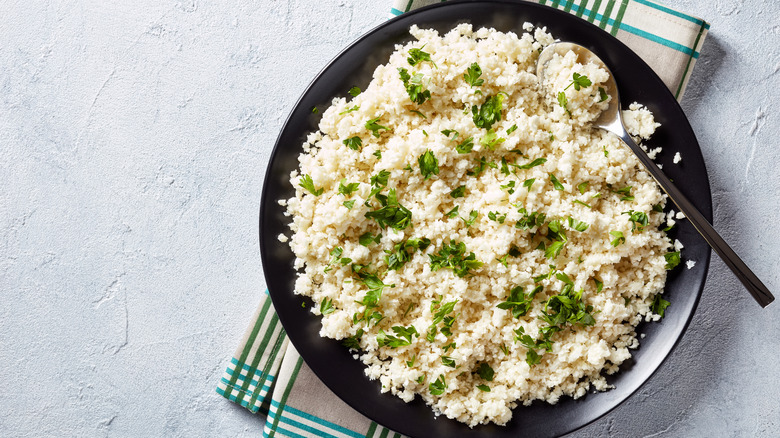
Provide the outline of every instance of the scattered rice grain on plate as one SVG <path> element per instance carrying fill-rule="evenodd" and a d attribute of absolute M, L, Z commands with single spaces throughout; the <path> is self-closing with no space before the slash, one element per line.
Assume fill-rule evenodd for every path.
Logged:
<path fill-rule="evenodd" d="M 539 399 L 555 404 L 562 396 L 581 397 L 590 389 L 608 390 L 605 375 L 615 373 L 639 343 L 634 327 L 644 318 L 651 318 L 654 299 L 664 289 L 666 256 L 672 244 L 658 226 L 668 217 L 652 207 L 665 204 L 665 197 L 629 149 L 621 146 L 617 138 L 589 125 L 608 104 L 600 90 L 608 74 L 595 65 L 578 63 L 572 54 L 553 59 L 545 89 L 540 88 L 534 72 L 539 51 L 555 39 L 542 28 L 524 27 L 528 32 L 518 35 L 461 24 L 445 35 L 412 26 L 413 42 L 398 46 L 386 64 L 376 67 L 371 84 L 353 99 L 336 98 L 322 115 L 318 132 L 309 135 L 299 158 L 300 167 L 289 176 L 297 192 L 287 203 L 297 278 L 294 292 L 314 299 L 313 313 L 322 315 L 321 336 L 344 340 L 366 366 L 366 376 L 381 381 L 381 389 L 410 402 L 417 394 L 438 413 L 473 426 L 490 422 L 505 425 L 516 406 Z M 647 140 L 658 125 L 645 107 L 635 103 L 624 112 L 631 134 Z"/>

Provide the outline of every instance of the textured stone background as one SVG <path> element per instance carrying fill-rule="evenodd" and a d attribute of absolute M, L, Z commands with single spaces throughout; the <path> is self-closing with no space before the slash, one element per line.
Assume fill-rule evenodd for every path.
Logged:
<path fill-rule="evenodd" d="M 258 436 L 263 420 L 222 399 L 213 391 L 265 287 L 257 246 L 257 213 L 263 176 L 273 141 L 291 107 L 314 75 L 345 45 L 386 18 L 390 2 L 377 0 L 369 7 L 359 0 L 270 0 L 64 1 L 0 0 L 0 376 L 6 388 L 0 393 L 0 436 Z M 780 294 L 780 239 L 776 224 L 780 183 L 776 164 L 780 122 L 776 104 L 780 98 L 780 3 L 770 0 L 666 0 L 667 4 L 711 20 L 712 28 L 683 105 L 701 144 L 710 175 L 717 227 L 776 294 Z M 578 432 L 576 436 L 778 436 L 780 406 L 780 303 L 761 311 L 718 258 L 714 256 L 703 298 L 691 326 L 673 355 L 639 393 L 606 417 Z"/>

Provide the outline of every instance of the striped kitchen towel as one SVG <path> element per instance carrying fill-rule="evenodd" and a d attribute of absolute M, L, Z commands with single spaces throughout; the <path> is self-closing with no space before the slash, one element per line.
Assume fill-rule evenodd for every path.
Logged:
<path fill-rule="evenodd" d="M 325 387 L 305 364 L 294 347 L 288 340 L 266 292 L 249 327 L 218 385 L 217 393 L 253 412 L 259 412 L 265 416 L 264 437 L 284 436 L 297 437 L 400 437 L 401 435 L 381 426 L 353 410 Z M 572 13 L 599 26 L 618 38 L 640 55 L 660 76 L 679 100 L 682 96 L 709 27 L 705 21 L 646 0 L 538 0 L 538 2 Z M 437 0 L 393 0 L 392 16 L 396 16 L 413 9 L 441 1 Z"/>

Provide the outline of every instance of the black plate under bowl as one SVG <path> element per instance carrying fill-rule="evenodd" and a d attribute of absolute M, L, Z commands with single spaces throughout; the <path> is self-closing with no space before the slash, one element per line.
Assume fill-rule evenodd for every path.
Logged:
<path fill-rule="evenodd" d="M 319 337 L 320 318 L 309 313 L 310 300 L 292 293 L 296 274 L 293 268 L 294 256 L 287 245 L 276 240 L 279 233 L 289 233 L 287 218 L 277 200 L 295 196 L 288 174 L 299 165 L 297 160 L 307 133 L 316 130 L 320 115 L 311 113 L 313 106 L 325 109 L 334 96 L 346 96 L 352 86 L 366 87 L 376 66 L 387 61 L 396 44 L 412 40 L 407 30 L 413 24 L 445 33 L 460 22 L 471 22 L 475 28 L 488 27 L 520 34 L 524 22 L 546 27 L 556 38 L 581 44 L 591 49 L 605 61 L 616 77 L 624 107 L 635 101 L 646 105 L 662 125 L 648 144 L 665 148 L 657 160 L 690 200 L 711 220 L 712 210 L 708 178 L 697 140 L 681 108 L 659 77 L 631 50 L 606 32 L 581 19 L 546 6 L 514 1 L 460 1 L 446 3 L 413 11 L 383 24 L 361 37 L 330 62 L 305 91 L 287 120 L 274 147 L 264 183 L 260 213 L 260 244 L 265 277 L 276 311 L 290 339 L 307 364 L 328 387 L 349 405 L 376 422 L 406 435 L 416 437 L 534 437 L 557 436 L 578 429 L 610 411 L 636 391 L 656 370 L 678 342 L 690 321 L 702 291 L 709 263 L 710 249 L 687 221 L 680 221 L 674 236 L 685 245 L 684 258 L 698 261 L 692 270 L 681 266 L 669 274 L 664 297 L 672 303 L 661 322 L 641 325 L 638 329 L 646 335 L 631 359 L 623 364 L 619 373 L 608 379 L 616 388 L 602 393 L 590 393 L 577 401 L 564 396 L 556 406 L 540 402 L 514 409 L 512 420 L 506 426 L 486 425 L 471 429 L 459 422 L 442 417 L 435 418 L 430 408 L 418 398 L 408 404 L 392 395 L 380 393 L 380 383 L 364 376 L 362 363 L 354 359 L 339 342 Z M 682 166 L 671 163 L 676 151 L 685 157 Z"/>

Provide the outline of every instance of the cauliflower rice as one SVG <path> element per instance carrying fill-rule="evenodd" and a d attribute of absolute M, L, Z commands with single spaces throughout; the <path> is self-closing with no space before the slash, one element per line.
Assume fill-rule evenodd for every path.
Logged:
<path fill-rule="evenodd" d="M 539 86 L 535 72 L 539 51 L 554 40 L 545 30 L 525 24 L 522 36 L 461 24 L 445 35 L 412 27 L 410 32 L 417 40 L 396 48 L 386 65 L 377 66 L 368 89 L 350 100 L 336 98 L 320 120 L 319 131 L 309 135 L 299 159 L 300 169 L 290 174 L 297 195 L 281 202 L 292 219 L 290 243 L 299 272 L 294 292 L 314 299 L 313 313 L 323 314 L 320 335 L 346 341 L 366 367 L 366 376 L 381 381 L 381 389 L 410 402 L 418 393 L 435 412 L 473 426 L 490 422 L 505 425 L 517 403 L 528 404 L 537 399 L 555 403 L 564 395 L 579 398 L 590 389 L 601 391 L 610 388 L 603 375 L 614 373 L 639 345 L 635 327 L 642 319 L 658 319 L 651 306 L 666 282 L 666 255 L 673 244 L 659 227 L 665 220 L 665 197 L 629 149 L 614 136 L 589 125 L 609 103 L 599 89 L 609 73 L 595 65 L 577 63 L 573 53 L 552 60 L 545 89 Z M 647 139 L 658 126 L 648 110 L 635 103 L 624 114 L 628 130 L 639 139 Z M 489 99 L 499 103 L 499 119 L 476 126 L 482 107 Z M 416 84 L 431 95 L 416 104 L 407 88 Z M 482 75 L 463 76 L 476 62 Z M 573 311 L 563 314 L 562 300 L 573 304 Z M 579 74 L 589 79 L 571 86 Z M 565 106 L 557 96 L 563 91 Z"/>

